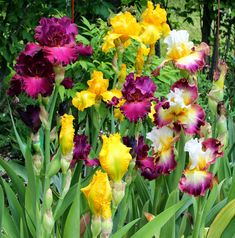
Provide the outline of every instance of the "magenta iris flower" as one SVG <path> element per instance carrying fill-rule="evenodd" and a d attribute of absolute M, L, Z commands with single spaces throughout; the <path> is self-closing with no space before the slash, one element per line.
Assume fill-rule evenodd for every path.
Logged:
<path fill-rule="evenodd" d="M 48 96 L 52 93 L 55 76 L 53 69 L 53 65 L 48 61 L 43 52 L 40 46 L 34 43 L 28 43 L 26 46 L 24 51 L 20 53 L 19 57 L 17 58 L 17 62 L 15 66 L 16 71 L 16 75 L 12 79 L 10 83 L 10 87 L 7 93 L 11 96 L 18 95 L 23 91 L 29 96 L 33 98 L 37 98 L 40 93 L 43 96 Z"/>
<path fill-rule="evenodd" d="M 76 44 L 75 37 L 78 33 L 77 25 L 73 23 L 68 17 L 56 18 L 52 18 L 42 18 L 39 23 L 35 30 L 35 38 L 39 44 L 43 47 L 43 50 L 47 59 L 53 64 L 59 64 L 66 65 L 77 60 L 79 51 L 78 52 L 78 47 Z"/>
<path fill-rule="evenodd" d="M 152 80 L 147 76 L 143 76 L 134 78 L 134 73 L 131 73 L 126 77 L 126 81 L 123 86 L 122 92 L 123 96 L 126 101 L 120 108 L 122 112 L 123 112 L 127 119 L 133 122 L 137 122 L 139 119 L 143 119 L 147 116 L 151 109 L 151 102 L 154 98 L 154 93 L 156 90 L 156 86 Z"/>

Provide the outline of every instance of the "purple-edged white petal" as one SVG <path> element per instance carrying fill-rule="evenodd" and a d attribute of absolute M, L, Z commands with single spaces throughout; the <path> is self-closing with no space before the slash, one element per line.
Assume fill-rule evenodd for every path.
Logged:
<path fill-rule="evenodd" d="M 187 79 L 183 78 L 177 81 L 171 86 L 171 90 L 174 91 L 177 89 L 181 90 L 181 94 L 185 105 L 188 105 L 194 102 L 198 97 L 198 89 L 196 85 L 194 84 L 190 84 Z"/>
<path fill-rule="evenodd" d="M 193 104 L 195 105 L 192 105 L 188 108 L 182 111 L 180 115 L 177 116 L 177 121 L 183 128 L 186 133 L 190 135 L 197 134 L 200 132 L 200 128 L 205 122 L 205 113 L 203 109 L 197 104 Z"/>
<path fill-rule="evenodd" d="M 173 122 L 174 118 L 174 115 L 171 110 L 170 105 L 168 101 L 162 101 L 158 103 L 157 104 L 155 107 L 155 114 L 153 115 L 154 119 L 154 124 L 158 127 L 162 127 L 167 125 Z"/>
<path fill-rule="evenodd" d="M 197 196 L 204 196 L 206 192 L 206 190 L 212 188 L 213 184 L 213 174 L 209 172 L 205 171 L 195 170 L 185 170 L 184 172 L 184 176 L 180 179 L 179 184 L 179 188 L 182 192 L 187 193 L 190 195 Z"/>
<path fill-rule="evenodd" d="M 207 162 L 210 164 L 211 164 L 215 163 L 216 159 L 220 157 L 223 157 L 224 154 L 222 150 L 223 145 L 221 143 L 218 139 L 210 138 L 209 138 L 203 142 L 202 143 L 203 149 L 205 149 L 205 150 L 210 152 L 211 157 L 210 161 Z"/>
<path fill-rule="evenodd" d="M 174 148 L 173 146 L 165 150 L 163 150 L 159 153 L 156 153 L 155 157 L 156 169 L 157 170 L 159 174 L 163 174 L 167 175 L 168 174 L 176 168 L 177 162 L 175 161 Z"/>

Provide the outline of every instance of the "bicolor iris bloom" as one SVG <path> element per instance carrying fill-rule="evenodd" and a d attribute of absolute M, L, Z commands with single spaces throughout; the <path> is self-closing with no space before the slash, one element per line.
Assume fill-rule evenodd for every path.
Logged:
<path fill-rule="evenodd" d="M 205 43 L 203 42 L 198 46 L 194 46 L 193 42 L 189 41 L 189 34 L 187 31 L 183 30 L 179 30 L 179 31 L 174 30 L 169 33 L 169 35 L 165 38 L 164 42 L 168 45 L 167 52 L 167 59 L 161 63 L 161 64 L 157 69 L 153 71 L 153 75 L 157 76 L 159 73 L 160 68 L 162 68 L 167 62 L 172 61 L 175 65 L 177 67 L 180 69 L 186 70 L 193 74 L 202 69 L 205 65 L 205 56 L 210 54 L 209 46 Z"/>
<path fill-rule="evenodd" d="M 219 140 L 212 138 L 210 138 L 204 141 L 196 139 L 191 139 L 187 142 L 186 142 L 184 150 L 189 153 L 189 162 L 188 166 L 183 173 L 183 177 L 180 179 L 179 186 L 180 190 L 194 196 L 204 196 L 207 189 L 211 188 L 213 185 L 213 180 L 214 176 L 211 172 L 207 172 L 210 165 L 215 163 L 217 158 L 222 157 L 223 153 L 221 150 L 222 146 Z"/>
<path fill-rule="evenodd" d="M 115 182 L 120 182 L 127 171 L 129 166 L 129 164 L 132 158 L 130 152 L 131 148 L 130 148 L 126 146 L 122 143 L 120 134 L 116 133 L 117 134 L 112 134 L 108 137 L 105 135 L 102 136 L 103 143 L 99 156 L 99 160 L 102 167 L 108 174 L 111 179 Z"/>
<path fill-rule="evenodd" d="M 48 96 L 52 93 L 54 84 L 55 76 L 53 69 L 53 65 L 49 62 L 41 48 L 41 47 L 34 43 L 28 43 L 25 48 L 23 52 L 21 52 L 17 60 L 15 67 L 16 73 L 11 80 L 9 89 L 8 90 L 8 94 L 11 96 L 19 95 L 23 90 L 29 96 L 33 98 L 37 98 L 40 93 L 43 96 Z"/>
<path fill-rule="evenodd" d="M 124 45 L 122 46 L 126 47 L 131 43 L 130 39 L 140 40 L 139 35 L 141 30 L 141 26 L 137 22 L 134 16 L 129 12 L 123 12 L 125 13 L 120 13 L 110 19 L 111 29 L 104 38 L 104 42 L 102 48 L 103 52 L 107 52 L 111 49 L 114 48 L 119 45 Z"/>
<path fill-rule="evenodd" d="M 165 10 L 161 8 L 159 4 L 158 3 L 154 9 L 154 4 L 150 1 L 148 1 L 147 9 L 143 12 L 141 17 L 142 19 L 141 24 L 142 28 L 142 32 L 140 36 L 141 40 L 144 44 L 150 44 L 148 45 L 154 44 L 159 40 L 162 35 L 167 36 L 170 31 L 170 27 L 169 26 L 166 22 L 167 22 L 167 14 Z"/>
<path fill-rule="evenodd" d="M 62 151 L 62 155 L 65 156 L 71 153 L 73 149 L 74 145 L 74 134 L 75 130 L 73 126 L 73 122 L 74 118 L 72 115 L 64 114 L 61 118 L 61 129 L 59 137 L 61 149 Z"/>
<path fill-rule="evenodd" d="M 59 64 L 66 65 L 78 59 L 79 48 L 76 44 L 75 36 L 78 34 L 78 30 L 76 24 L 72 23 L 72 22 L 68 17 L 56 18 L 42 18 L 39 23 L 39 25 L 35 29 L 35 38 L 40 45 L 42 47 L 46 57 L 52 64 Z"/>
<path fill-rule="evenodd" d="M 92 180 L 89 185 L 81 189 L 85 196 L 92 213 L 95 217 L 100 217 L 100 215 L 103 219 L 107 219 L 111 218 L 111 210 L 112 192 L 110 184 L 107 173 L 104 173 L 99 170 L 98 169 L 92 179 Z"/>
<path fill-rule="evenodd" d="M 137 122 L 140 119 L 142 119 L 147 116 L 147 115 L 150 111 L 151 107 L 151 101 L 154 100 L 154 93 L 156 90 L 156 86 L 152 80 L 147 76 L 136 77 L 136 80 L 133 72 L 126 77 L 126 81 L 123 86 L 122 93 L 125 100 L 125 102 L 120 108 L 123 113 L 127 119 L 133 122 Z"/>
<path fill-rule="evenodd" d="M 187 134 L 195 134 L 200 132 L 200 126 L 204 125 L 205 117 L 205 113 L 203 109 L 197 104 L 195 102 L 198 96 L 198 90 L 196 84 L 190 84 L 187 79 L 180 79 L 172 85 L 171 90 L 166 99 L 163 100 L 157 103 L 155 107 L 154 122 L 156 126 L 160 128 L 166 125 L 172 124 L 173 123 L 177 126 L 181 126 Z"/>

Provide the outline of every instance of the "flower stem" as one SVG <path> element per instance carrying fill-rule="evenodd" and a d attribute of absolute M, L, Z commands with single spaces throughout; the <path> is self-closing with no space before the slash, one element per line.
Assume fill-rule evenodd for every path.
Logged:
<path fill-rule="evenodd" d="M 193 231 L 192 238 L 197 238 L 201 237 L 201 226 L 203 211 L 203 205 L 202 207 L 203 198 L 201 197 L 199 197 L 197 201 L 197 210 L 196 219 Z"/>

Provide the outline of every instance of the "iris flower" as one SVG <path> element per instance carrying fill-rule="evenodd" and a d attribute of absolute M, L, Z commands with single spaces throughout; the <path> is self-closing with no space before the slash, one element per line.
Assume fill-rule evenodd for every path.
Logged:
<path fill-rule="evenodd" d="M 205 65 L 205 56 L 210 54 L 209 53 L 209 47 L 206 43 L 202 42 L 199 46 L 194 46 L 193 42 L 189 41 L 189 34 L 187 31 L 183 30 L 179 30 L 179 31 L 174 30 L 169 33 L 169 35 L 165 38 L 164 42 L 168 45 L 167 52 L 167 59 L 161 63 L 161 64 L 158 68 L 153 71 L 153 75 L 157 76 L 159 73 L 160 68 L 162 68 L 167 62 L 172 61 L 175 65 L 177 67 L 180 69 L 186 70 L 193 74 L 202 69 Z"/>
<path fill-rule="evenodd" d="M 75 36 L 78 34 L 78 30 L 76 24 L 72 23 L 72 22 L 68 17 L 56 18 L 52 18 L 42 18 L 39 23 L 39 25 L 35 29 L 35 38 L 40 45 L 42 47 L 46 57 L 51 63 L 55 64 L 59 64 L 66 65 L 78 59 L 79 48 L 76 44 Z"/>
<path fill-rule="evenodd" d="M 136 80 L 133 72 L 126 77 L 126 81 L 123 86 L 122 93 L 125 100 L 125 102 L 120 108 L 123 113 L 127 119 L 133 122 L 137 122 L 140 119 L 142 119 L 147 116 L 151 109 L 151 102 L 154 98 L 154 93 L 156 90 L 156 86 L 152 80 L 147 76 L 136 77 Z"/>
<path fill-rule="evenodd" d="M 89 86 L 87 90 L 84 90 L 80 92 L 77 92 L 75 97 L 73 98 L 72 103 L 78 110 L 83 111 L 84 111 L 84 109 L 92 106 L 95 105 L 98 100 L 102 98 L 102 94 L 106 92 L 107 92 L 108 87 L 109 83 L 109 80 L 103 78 L 103 73 L 99 71 L 94 71 L 91 78 L 92 79 L 87 81 L 88 86 Z"/>
<path fill-rule="evenodd" d="M 126 146 L 121 142 L 121 138 L 120 134 L 116 133 L 117 134 L 111 134 L 108 138 L 106 135 L 102 135 L 103 143 L 99 156 L 100 163 L 102 167 L 108 174 L 111 179 L 115 182 L 120 182 L 127 171 L 128 169 L 129 164 L 132 158 L 129 152 L 132 149 Z"/>
<path fill-rule="evenodd" d="M 148 5 L 147 9 L 143 12 L 141 17 L 142 19 L 141 23 L 140 23 L 142 27 L 142 32 L 140 36 L 141 41 L 142 43 L 151 45 L 156 43 L 160 38 L 163 34 L 163 36 L 167 36 L 170 31 L 170 27 L 169 26 L 166 22 L 167 22 L 167 14 L 165 10 L 161 8 L 159 4 L 154 8 L 153 2 L 149 1 L 148 0 Z"/>
<path fill-rule="evenodd" d="M 25 48 L 23 52 L 22 51 L 17 59 L 15 67 L 16 71 L 16 76 L 15 74 L 11 80 L 10 87 L 7 93 L 11 96 L 19 95 L 22 92 L 26 92 L 27 95 L 33 98 L 37 98 L 40 93 L 43 96 L 48 96 L 52 93 L 55 76 L 53 69 L 53 65 L 49 62 L 41 48 L 37 44 L 33 43 L 28 43 Z"/>
<path fill-rule="evenodd" d="M 110 19 L 111 29 L 104 38 L 104 42 L 102 48 L 103 52 L 107 52 L 111 49 L 121 44 L 125 47 L 127 47 L 130 43 L 130 39 L 140 40 L 139 35 L 141 30 L 141 26 L 137 22 L 134 16 L 129 12 L 123 12 L 125 13 L 120 13 Z"/>
<path fill-rule="evenodd" d="M 184 150 L 189 153 L 189 162 L 188 166 L 183 173 L 183 177 L 180 179 L 179 186 L 180 190 L 194 196 L 204 196 L 207 189 L 211 188 L 213 185 L 213 180 L 214 176 L 211 172 L 207 172 L 210 165 L 215 163 L 218 158 L 223 156 L 223 152 L 221 150 L 222 146 L 219 140 L 211 138 L 204 141 L 196 139 L 192 139 L 187 142 L 185 146 Z"/>
<path fill-rule="evenodd" d="M 92 180 L 89 185 L 81 189 L 81 190 L 84 194 L 87 200 L 92 213 L 95 217 L 99 217 L 100 215 L 103 219 L 107 219 L 111 218 L 111 210 L 112 192 L 107 173 L 104 173 L 98 170 L 93 177 Z"/>
<path fill-rule="evenodd" d="M 172 85 L 171 90 L 166 99 L 159 102 L 155 107 L 154 122 L 157 127 L 162 127 L 173 123 L 177 126 L 181 126 L 187 134 L 195 134 L 200 132 L 200 126 L 204 125 L 205 113 L 203 109 L 197 104 L 195 102 L 198 96 L 198 90 L 196 84 L 189 84 L 188 79 L 181 79 Z"/>

